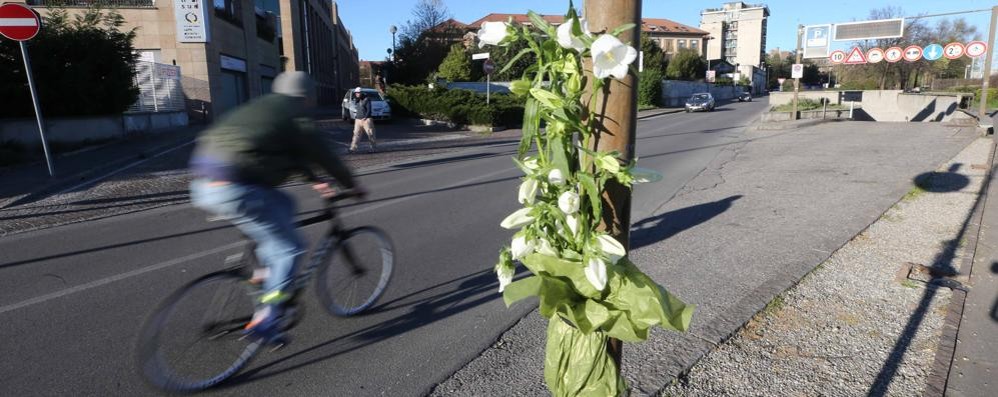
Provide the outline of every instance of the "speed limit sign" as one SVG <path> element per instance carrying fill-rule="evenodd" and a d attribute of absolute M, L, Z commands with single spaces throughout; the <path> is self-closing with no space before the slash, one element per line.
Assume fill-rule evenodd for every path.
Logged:
<path fill-rule="evenodd" d="M 943 50 L 943 53 L 946 58 L 953 60 L 957 59 L 963 56 L 965 52 L 965 47 L 962 43 L 958 42 L 954 42 L 946 45 Z"/>
<path fill-rule="evenodd" d="M 844 52 L 840 50 L 836 50 L 830 54 L 829 59 L 832 63 L 836 64 L 840 64 L 844 61 L 846 56 L 845 52 Z"/>

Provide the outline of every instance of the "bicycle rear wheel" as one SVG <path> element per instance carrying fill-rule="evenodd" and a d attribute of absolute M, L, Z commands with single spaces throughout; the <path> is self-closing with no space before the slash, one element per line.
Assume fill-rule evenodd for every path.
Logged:
<path fill-rule="evenodd" d="M 319 270 L 316 290 L 320 301 L 331 314 L 339 316 L 350 316 L 361 312 L 371 307 L 384 292 L 390 280 L 394 265 L 394 255 L 392 243 L 384 232 L 374 227 L 361 227 L 346 232 L 341 240 L 326 258 L 326 262 Z"/>
<path fill-rule="evenodd" d="M 143 377 L 153 385 L 168 391 L 187 392 L 203 390 L 213 386 L 232 376 L 246 365 L 259 349 L 262 342 L 259 338 L 244 335 L 243 329 L 254 313 L 257 289 L 248 283 L 246 277 L 234 271 L 227 271 L 207 275 L 186 285 L 167 298 L 146 322 L 140 335 L 137 350 L 138 366 Z"/>

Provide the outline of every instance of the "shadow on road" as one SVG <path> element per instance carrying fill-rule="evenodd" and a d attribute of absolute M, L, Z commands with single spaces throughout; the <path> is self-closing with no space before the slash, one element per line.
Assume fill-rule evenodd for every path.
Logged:
<path fill-rule="evenodd" d="M 868 392 L 869 397 L 881 397 L 887 395 L 890 384 L 897 375 L 899 367 L 911 345 L 923 320 L 928 312 L 931 302 L 941 287 L 934 283 L 947 276 L 958 274 L 960 269 L 955 264 L 957 251 L 968 232 L 974 216 L 983 204 L 983 194 L 988 188 L 989 183 L 987 179 L 982 185 L 972 208 L 955 237 L 951 240 L 945 242 L 945 246 L 936 256 L 929 267 L 932 278 L 928 284 L 918 305 L 908 321 Z M 962 165 L 957 163 L 951 166 L 947 173 L 931 172 L 918 175 L 913 180 L 916 185 L 926 191 L 936 193 L 957 192 L 970 183 L 967 177 L 955 173 Z"/>
<path fill-rule="evenodd" d="M 369 314 L 374 314 L 395 311 L 404 311 L 396 317 L 308 347 L 289 355 L 249 370 L 224 383 L 221 388 L 233 387 L 279 375 L 366 347 L 439 321 L 461 313 L 471 308 L 499 298 L 497 291 L 498 285 L 492 269 L 486 269 L 434 285 L 392 300 L 373 308 Z M 521 268 L 520 277 L 527 271 Z M 286 367 L 277 367 L 282 364 L 291 364 Z"/>
<path fill-rule="evenodd" d="M 989 313 L 993 321 L 998 322 L 998 296 L 996 299 Z M 993 262 L 990 269 L 992 273 L 998 275 L 998 262 Z"/>
<path fill-rule="evenodd" d="M 713 218 L 729 209 L 733 203 L 743 197 L 742 195 L 734 195 L 721 200 L 692 206 L 672 211 L 656 216 L 644 219 L 632 225 L 631 240 L 631 248 L 635 249 L 650 245 L 667 239 L 685 230 L 692 228 Z"/>

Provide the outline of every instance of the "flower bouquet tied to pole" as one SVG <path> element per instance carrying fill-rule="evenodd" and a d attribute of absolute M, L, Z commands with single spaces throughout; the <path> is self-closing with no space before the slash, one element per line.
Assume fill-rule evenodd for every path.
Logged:
<path fill-rule="evenodd" d="M 514 162 L 525 173 L 518 190 L 517 201 L 523 206 L 502 220 L 501 227 L 517 231 L 508 247 L 502 249 L 495 269 L 506 305 L 534 295 L 539 298 L 539 312 L 549 320 L 544 373 L 547 385 L 554 396 L 614 396 L 626 394 L 626 385 L 606 347 L 611 337 L 627 342 L 644 341 L 653 326 L 686 332 L 694 310 L 643 273 L 628 258 L 627 248 L 602 226 L 603 197 L 608 181 L 624 186 L 660 180 L 662 176 L 653 171 L 635 167 L 635 162 L 623 164 L 619 153 L 595 150 L 601 128 L 596 96 L 605 94 L 609 79 L 623 79 L 629 73 L 638 52 L 616 36 L 635 27 L 631 23 L 606 32 L 592 33 L 571 4 L 563 24 L 556 27 L 534 12 L 528 13 L 532 26 L 515 26 L 510 22 L 486 22 L 478 33 L 480 44 L 505 47 L 522 40 L 528 46 L 514 56 L 506 68 L 530 52 L 536 60 L 511 87 L 512 93 L 525 99 L 523 133 Z M 528 277 L 513 281 L 517 263 L 521 263 L 531 272 Z"/>

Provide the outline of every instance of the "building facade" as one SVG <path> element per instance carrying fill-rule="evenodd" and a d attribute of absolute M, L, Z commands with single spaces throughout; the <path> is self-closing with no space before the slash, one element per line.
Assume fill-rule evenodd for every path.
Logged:
<path fill-rule="evenodd" d="M 736 73 L 747 77 L 755 82 L 753 77 L 759 74 L 756 69 L 764 67 L 766 50 L 765 46 L 767 35 L 767 21 L 770 14 L 768 7 L 764 4 L 747 4 L 740 1 L 726 3 L 720 8 L 708 9 L 701 12 L 700 29 L 707 31 L 712 38 L 708 43 L 706 51 L 707 59 L 712 61 L 723 60 L 736 67 Z"/>

